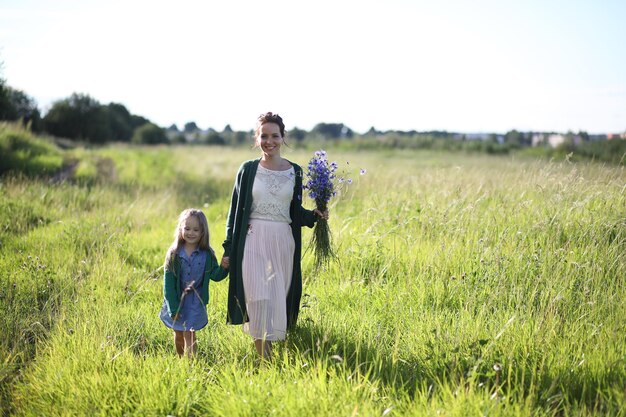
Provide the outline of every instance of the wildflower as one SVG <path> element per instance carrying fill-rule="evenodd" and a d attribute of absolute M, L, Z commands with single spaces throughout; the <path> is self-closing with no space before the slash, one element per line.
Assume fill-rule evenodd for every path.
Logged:
<path fill-rule="evenodd" d="M 352 183 L 352 179 L 346 179 L 342 176 L 337 175 L 338 163 L 335 161 L 329 163 L 326 151 L 320 150 L 315 152 L 313 158 L 309 161 L 306 174 L 308 179 L 303 188 L 308 191 L 308 196 L 315 201 L 316 207 L 319 211 L 323 212 L 327 210 L 330 199 L 337 195 L 337 188 L 341 185 Z M 332 248 L 332 238 L 329 226 L 327 220 L 323 219 L 318 219 L 314 229 L 311 243 L 314 250 L 315 264 L 318 268 L 326 264 L 334 255 Z M 361 175 L 365 174 L 365 170 L 361 168 Z"/>

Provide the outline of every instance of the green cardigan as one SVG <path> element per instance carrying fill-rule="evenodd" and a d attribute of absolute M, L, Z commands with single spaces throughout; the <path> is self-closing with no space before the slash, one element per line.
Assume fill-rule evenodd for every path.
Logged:
<path fill-rule="evenodd" d="M 242 274 L 242 261 L 252 200 L 252 187 L 260 159 L 245 161 L 239 169 L 233 189 L 226 230 L 226 238 L 223 244 L 224 256 L 230 257 L 229 274 L 229 284 L 227 314 L 227 324 L 240 324 L 248 320 L 247 316 Z M 302 208 L 302 184 L 303 176 L 302 167 L 290 161 L 296 173 L 294 191 L 290 206 L 291 228 L 295 244 L 292 280 L 287 296 L 287 324 L 289 328 L 295 325 L 298 316 L 302 291 L 301 256 L 301 226 L 313 227 L 317 219 L 313 211 Z"/>
<path fill-rule="evenodd" d="M 163 291 L 169 315 L 173 317 L 177 314 L 180 308 L 180 304 L 182 292 L 179 279 L 181 266 L 180 256 L 175 254 L 171 267 L 165 266 Z M 224 270 L 218 263 L 214 254 L 208 251 L 204 271 L 204 277 L 200 291 L 200 295 L 204 305 L 208 305 L 209 295 L 209 280 L 217 281 L 221 281 L 228 275 L 228 271 Z"/>

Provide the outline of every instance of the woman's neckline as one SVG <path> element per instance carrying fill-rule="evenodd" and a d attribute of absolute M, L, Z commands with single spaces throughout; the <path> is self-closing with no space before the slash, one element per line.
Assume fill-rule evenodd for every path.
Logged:
<path fill-rule="evenodd" d="M 265 167 L 259 162 L 259 165 L 257 165 L 265 170 L 273 172 L 287 172 L 292 170 L 293 168 L 294 167 L 290 164 L 289 168 L 284 170 L 276 170 Z"/>

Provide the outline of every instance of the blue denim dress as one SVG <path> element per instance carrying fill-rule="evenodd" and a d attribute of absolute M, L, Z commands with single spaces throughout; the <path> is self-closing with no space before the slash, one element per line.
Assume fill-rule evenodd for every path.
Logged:
<path fill-rule="evenodd" d="M 193 290 L 189 291 L 183 298 L 179 312 L 179 316 L 175 322 L 168 313 L 165 299 L 160 314 L 160 318 L 165 325 L 173 330 L 182 331 L 194 331 L 202 329 L 208 323 L 207 310 L 200 296 L 200 290 L 202 286 L 204 275 L 204 269 L 208 254 L 205 250 L 195 250 L 189 257 L 185 252 L 184 248 L 180 248 L 178 255 L 181 261 L 180 280 L 180 288 L 185 289 L 194 280 Z"/>

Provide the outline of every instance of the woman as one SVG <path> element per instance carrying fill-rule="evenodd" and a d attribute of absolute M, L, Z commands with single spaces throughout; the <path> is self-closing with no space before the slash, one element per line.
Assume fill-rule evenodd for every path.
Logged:
<path fill-rule="evenodd" d="M 224 256 L 230 267 L 227 322 L 231 324 L 244 324 L 244 331 L 252 336 L 257 353 L 264 359 L 271 358 L 271 341 L 284 340 L 287 328 L 295 325 L 298 315 L 302 288 L 301 265 L 301 226 L 313 227 L 318 217 L 328 219 L 328 212 L 313 211 L 302 208 L 302 168 L 281 156 L 281 147 L 284 143 L 285 127 L 280 115 L 269 112 L 258 117 L 255 133 L 255 144 L 262 151 L 261 158 L 244 162 L 239 169 L 233 190 L 224 243 Z"/>

